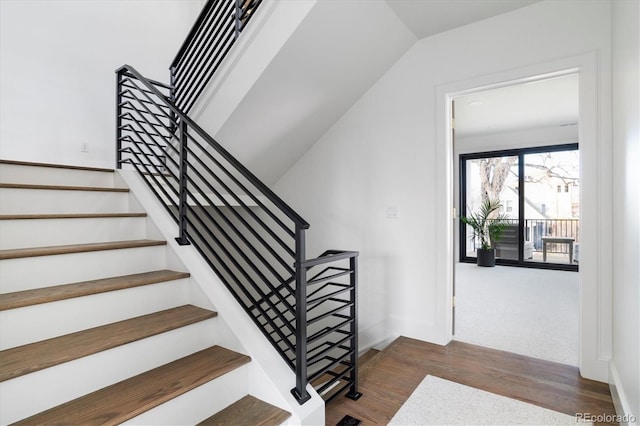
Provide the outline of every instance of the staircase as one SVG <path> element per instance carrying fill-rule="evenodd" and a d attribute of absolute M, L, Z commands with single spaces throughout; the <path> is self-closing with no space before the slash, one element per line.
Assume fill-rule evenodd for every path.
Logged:
<path fill-rule="evenodd" d="M 37 424 L 117 424 L 125 422 L 136 424 L 282 424 L 290 414 L 249 395 L 249 356 L 218 346 L 216 313 L 207 306 L 194 306 L 192 298 L 194 284 L 187 271 L 169 269 L 169 250 L 134 198 L 112 170 L 0 160 L 0 423 Z"/>

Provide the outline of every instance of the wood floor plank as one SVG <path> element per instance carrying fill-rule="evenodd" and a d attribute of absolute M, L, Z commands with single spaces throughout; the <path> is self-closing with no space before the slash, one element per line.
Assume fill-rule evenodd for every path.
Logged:
<path fill-rule="evenodd" d="M 78 244 L 56 246 L 36 247 L 0 250 L 0 260 L 54 255 L 80 253 L 108 250 L 146 247 L 161 245 L 166 245 L 166 241 L 156 240 L 144 240 L 133 240 L 109 242 Z"/>
<path fill-rule="evenodd" d="M 20 421 L 15 425 L 56 424 L 115 425 L 123 422 L 241 366 L 249 362 L 249 357 L 218 346 L 214 346 L 144 373 Z"/>
<path fill-rule="evenodd" d="M 0 382 L 109 349 L 211 318 L 217 316 L 215 312 L 189 305 L 178 307 L 86 330 L 5 350 L 0 351 Z"/>
<path fill-rule="evenodd" d="M 55 219 L 75 219 L 108 218 L 130 218 L 147 217 L 146 213 L 142 212 L 140 213 L 80 213 L 72 214 L 68 213 L 52 214 L 8 214 L 0 215 L 0 220 L 22 220 Z"/>
<path fill-rule="evenodd" d="M 290 417 L 290 413 L 256 398 L 252 396 L 247 395 L 235 403 L 200 423 L 197 425 L 204 426 L 234 426 L 241 425 L 264 426 L 275 426 L 279 425 Z"/>
<path fill-rule="evenodd" d="M 23 291 L 0 294 L 0 311 L 18 308 L 62 300 L 141 286 L 185 278 L 189 277 L 190 273 L 165 270 L 148 272 L 81 282 Z"/>
<path fill-rule="evenodd" d="M 614 415 L 615 411 L 607 384 L 581 378 L 578 368 L 566 365 L 454 341 L 445 346 L 441 346 L 407 338 L 402 336 L 390 345 L 375 358 L 375 364 L 367 368 L 360 380 L 359 389 L 364 395 L 356 402 L 341 396 L 326 407 L 326 424 L 335 424 L 346 415 L 361 419 L 363 425 L 387 424 L 396 412 L 409 397 L 426 375 L 431 375 L 570 415 L 578 413 L 605 414 Z"/>
<path fill-rule="evenodd" d="M 76 170 L 92 171 L 96 171 L 110 173 L 114 173 L 114 169 L 91 167 L 86 166 L 68 165 L 60 164 L 44 163 L 32 162 L 13 160 L 0 160 L 0 164 L 17 165 L 26 166 L 41 167 L 54 168 Z"/>
<path fill-rule="evenodd" d="M 52 185 L 36 184 L 7 183 L 0 183 L 0 188 L 15 189 L 26 189 L 49 190 L 83 191 L 112 192 L 117 192 L 126 193 L 130 191 L 129 188 L 107 187 L 83 186 Z"/>
<path fill-rule="evenodd" d="M 358 370 L 358 377 L 361 378 L 365 375 L 367 371 L 375 365 L 375 361 L 380 353 L 380 351 L 374 349 L 370 349 L 364 354 L 359 357 Z M 347 392 L 350 387 L 345 389 L 344 387 L 346 383 L 344 380 L 339 380 L 326 390 L 322 391 L 321 396 L 326 402 L 335 396 L 338 393 L 343 392 Z M 327 372 L 324 374 L 311 381 L 311 384 L 319 393 L 323 386 L 327 385 L 330 381 L 334 380 L 336 376 Z M 334 368 L 332 372 L 338 375 L 342 375 L 344 373 L 348 373 L 348 368 L 343 366 Z"/>
<path fill-rule="evenodd" d="M 381 351 L 374 349 L 370 349 L 359 357 L 358 371 L 359 377 L 364 377 L 370 369 L 375 367 L 377 360 L 381 353 Z"/>

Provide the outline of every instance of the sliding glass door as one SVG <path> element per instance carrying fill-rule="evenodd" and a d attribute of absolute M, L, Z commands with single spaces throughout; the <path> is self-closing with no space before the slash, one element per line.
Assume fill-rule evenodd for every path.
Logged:
<path fill-rule="evenodd" d="M 461 215 L 465 216 L 477 210 L 481 203 L 488 199 L 500 201 L 502 214 L 508 218 L 508 224 L 500 240 L 495 244 L 497 264 L 576 270 L 579 260 L 579 160 L 577 144 L 460 155 L 460 177 Z M 460 261 L 475 262 L 477 243 L 473 238 L 471 227 L 460 222 Z"/>
<path fill-rule="evenodd" d="M 576 265 L 579 261 L 579 188 L 579 159 L 577 149 L 567 151 L 539 152 L 524 155 L 524 167 L 525 221 L 527 232 L 527 249 L 531 254 L 526 259 L 532 262 L 568 265 Z"/>

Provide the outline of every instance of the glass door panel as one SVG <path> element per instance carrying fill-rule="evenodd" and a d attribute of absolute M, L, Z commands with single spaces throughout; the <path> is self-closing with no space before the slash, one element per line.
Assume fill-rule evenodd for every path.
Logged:
<path fill-rule="evenodd" d="M 506 229 L 500 242 L 496 243 L 496 259 L 518 260 L 518 223 L 519 213 L 518 188 L 519 184 L 518 173 L 519 164 L 517 156 L 494 156 L 488 157 L 464 159 L 462 164 L 464 172 L 463 216 L 477 211 L 482 203 L 487 199 L 500 201 L 501 205 L 500 213 L 506 214 L 511 224 Z M 475 258 L 478 242 L 473 239 L 473 232 L 470 226 L 464 225 L 464 258 Z M 463 241 L 461 237 L 461 246 Z"/>
<path fill-rule="evenodd" d="M 577 265 L 579 258 L 579 194 L 579 156 L 577 150 L 533 153 L 524 155 L 524 167 L 525 233 L 524 260 L 528 262 L 537 262 L 557 264 Z"/>

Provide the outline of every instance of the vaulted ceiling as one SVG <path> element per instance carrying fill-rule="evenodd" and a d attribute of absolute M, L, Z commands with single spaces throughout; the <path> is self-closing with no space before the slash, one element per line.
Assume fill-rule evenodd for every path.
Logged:
<path fill-rule="evenodd" d="M 419 39 L 485 19 L 529 5 L 541 0 L 406 0 L 385 0 L 395 13 L 414 34 Z"/>

